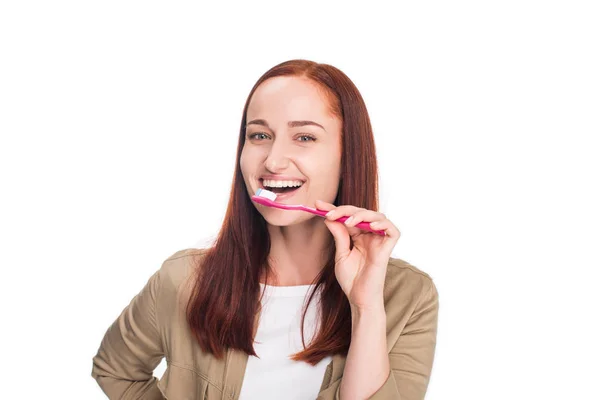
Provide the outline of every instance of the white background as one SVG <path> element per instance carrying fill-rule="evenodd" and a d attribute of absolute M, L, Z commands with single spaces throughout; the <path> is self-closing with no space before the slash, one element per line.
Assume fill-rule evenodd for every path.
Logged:
<path fill-rule="evenodd" d="M 440 295 L 438 345 L 427 399 L 599 399 L 600 345 L 599 249 L 600 15 L 595 1 L 514 1 L 428 1 L 383 5 L 342 2 L 247 2 L 204 5 L 175 2 L 5 1 L 0 7 L 0 197 L 2 344 L 2 398 L 105 399 L 91 375 L 92 359 L 107 328 L 167 257 L 180 249 L 198 246 L 218 232 L 228 200 L 242 109 L 250 89 L 263 72 L 287 59 L 304 58 L 334 65 L 349 75 L 364 96 L 373 124 L 381 173 L 381 209 L 403 232 L 393 253 L 433 276 Z M 164 362 L 154 373 L 160 378 L 165 367 Z"/>

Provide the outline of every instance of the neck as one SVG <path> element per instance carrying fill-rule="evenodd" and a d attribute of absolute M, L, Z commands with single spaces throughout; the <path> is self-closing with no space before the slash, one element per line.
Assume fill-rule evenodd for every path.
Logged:
<path fill-rule="evenodd" d="M 300 223 L 288 226 L 280 226 L 268 225 L 271 243 L 271 247 L 268 260 L 274 276 L 269 276 L 269 281 L 264 283 L 276 286 L 294 286 L 311 284 L 326 264 L 329 246 L 333 243 L 333 238 L 330 232 L 321 219 L 317 217 Z"/>

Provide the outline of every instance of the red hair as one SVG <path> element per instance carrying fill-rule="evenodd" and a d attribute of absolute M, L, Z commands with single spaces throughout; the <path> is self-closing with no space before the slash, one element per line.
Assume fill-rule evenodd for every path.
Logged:
<path fill-rule="evenodd" d="M 271 244 L 266 222 L 249 197 L 240 168 L 240 157 L 245 141 L 246 114 L 250 100 L 257 87 L 267 79 L 279 76 L 305 77 L 315 83 L 329 103 L 330 111 L 342 120 L 341 150 L 341 173 L 335 205 L 350 205 L 378 211 L 378 175 L 375 146 L 372 129 L 365 103 L 357 88 L 343 72 L 333 66 L 305 60 L 290 60 L 275 66 L 261 76 L 252 89 L 244 107 L 239 136 L 235 170 L 227 209 L 223 224 L 212 246 L 204 251 L 197 261 L 194 284 L 186 310 L 187 321 L 202 350 L 222 359 L 227 348 L 237 349 L 256 357 L 253 345 L 257 314 L 260 309 L 260 277 L 268 273 L 268 257 Z M 297 361 L 304 361 L 314 365 L 329 355 L 348 353 L 351 335 L 351 311 L 348 299 L 337 282 L 334 271 L 335 244 L 332 239 L 328 252 L 328 260 L 315 280 L 316 286 L 310 294 L 310 302 L 318 289 L 323 290 L 320 305 L 320 326 L 309 346 L 291 358 Z M 305 308 L 302 319 L 304 326 Z"/>

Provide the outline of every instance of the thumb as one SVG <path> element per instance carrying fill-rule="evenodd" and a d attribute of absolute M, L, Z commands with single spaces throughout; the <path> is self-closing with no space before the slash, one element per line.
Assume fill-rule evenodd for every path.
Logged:
<path fill-rule="evenodd" d="M 325 218 L 325 224 L 333 236 L 336 246 L 336 260 L 345 259 L 350 252 L 350 236 L 347 228 L 343 223 L 335 221 L 331 221 Z M 320 200 L 316 200 L 316 207 L 321 210 L 328 211 L 335 209 L 336 205 Z"/>
<path fill-rule="evenodd" d="M 348 257 L 350 251 L 350 236 L 348 231 L 346 227 L 343 223 L 336 221 L 332 221 L 325 219 L 324 222 L 327 227 L 333 236 L 336 247 L 336 260 L 343 260 Z"/>

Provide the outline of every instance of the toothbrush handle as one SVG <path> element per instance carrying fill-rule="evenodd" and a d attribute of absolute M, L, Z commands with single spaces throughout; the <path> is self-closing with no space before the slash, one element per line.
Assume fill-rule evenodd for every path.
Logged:
<path fill-rule="evenodd" d="M 375 230 L 371 228 L 369 222 L 364 221 L 355 225 L 355 227 L 372 232 L 373 233 L 383 236 L 387 235 L 384 230 Z M 309 207 L 304 207 L 303 205 L 302 210 L 324 217 L 325 217 L 327 211 L 322 210 Z M 338 222 L 344 223 L 349 217 L 347 216 L 343 216 L 335 220 Z"/>
<path fill-rule="evenodd" d="M 382 236 L 386 236 L 386 234 L 384 230 L 375 230 L 370 227 L 370 223 L 368 222 L 363 221 L 355 225 L 355 227 L 357 227 L 361 229 L 366 230 L 371 232 Z"/>

